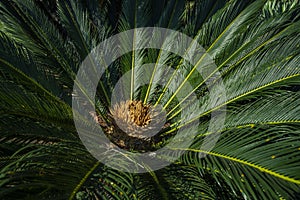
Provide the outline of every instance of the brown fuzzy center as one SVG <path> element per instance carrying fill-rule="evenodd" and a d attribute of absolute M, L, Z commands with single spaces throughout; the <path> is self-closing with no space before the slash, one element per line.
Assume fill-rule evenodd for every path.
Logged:
<path fill-rule="evenodd" d="M 149 124 L 151 120 L 150 109 L 150 105 L 145 105 L 140 101 L 131 101 L 129 104 L 129 114 L 132 122 L 133 122 L 137 125 L 143 127 Z"/>
<path fill-rule="evenodd" d="M 169 123 L 165 124 L 164 118 L 166 113 L 148 104 L 144 105 L 142 101 L 130 100 L 125 101 L 121 101 L 115 104 L 110 108 L 109 119 L 110 123 L 106 123 L 100 118 L 98 121 L 100 125 L 104 128 L 106 134 L 110 139 L 114 143 L 120 147 L 126 149 L 132 149 L 140 151 L 150 150 L 154 150 L 154 139 L 152 139 L 152 133 L 157 133 L 157 129 L 161 129 L 167 128 Z"/>

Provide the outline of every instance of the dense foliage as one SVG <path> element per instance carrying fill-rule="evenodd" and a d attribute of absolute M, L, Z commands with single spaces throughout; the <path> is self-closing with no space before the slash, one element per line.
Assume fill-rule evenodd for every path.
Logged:
<path fill-rule="evenodd" d="M 0 187 L 0 199 L 221 199 L 300 199 L 300 95 L 299 91 L 300 59 L 300 5 L 298 0 L 199 0 L 194 1 L 178 0 L 122 0 L 100 1 L 96 0 L 82 1 L 69 0 L 45 1 L 23 0 L 0 0 Z M 160 170 L 139 174 L 122 172 L 110 168 L 97 161 L 86 149 L 79 138 L 73 122 L 72 107 L 72 91 L 76 74 L 81 63 L 96 45 L 117 33 L 138 27 L 152 27 L 154 26 L 167 28 L 179 31 L 191 37 L 205 48 L 216 64 L 218 70 L 211 72 L 208 77 L 214 77 L 217 72 L 221 75 L 226 91 L 227 100 L 211 108 L 206 105 L 209 94 L 209 89 L 201 77 L 188 62 L 171 53 L 152 49 L 124 55 L 113 63 L 106 71 L 99 84 L 96 102 L 96 112 L 101 120 L 109 120 L 109 101 L 113 87 L 121 76 L 138 64 L 155 63 L 166 64 L 184 76 L 184 80 L 192 85 L 202 103 L 195 119 L 200 120 L 199 131 L 192 144 L 176 162 Z M 168 112 L 166 127 L 156 138 L 152 146 L 157 147 L 175 135 L 178 122 L 179 102 L 159 87 L 148 90 L 146 86 L 137 89 L 134 99 L 143 101 L 148 97 L 147 103 L 153 105 L 163 94 Z M 200 148 L 205 136 L 213 134 L 207 131 L 212 112 L 224 109 L 226 105 L 225 127 L 219 131 L 220 137 L 214 148 L 209 153 Z M 208 153 L 205 158 L 198 157 L 199 153 Z"/>

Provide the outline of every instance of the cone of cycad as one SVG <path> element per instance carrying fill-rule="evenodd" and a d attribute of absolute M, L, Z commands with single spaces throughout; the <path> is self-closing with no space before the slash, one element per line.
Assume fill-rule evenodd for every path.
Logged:
<path fill-rule="evenodd" d="M 132 100 L 122 101 L 115 104 L 110 108 L 109 118 L 110 124 L 103 128 L 110 140 L 120 147 L 125 149 L 136 150 L 153 150 L 154 143 L 151 137 L 160 131 L 165 125 L 165 112 L 159 107 L 154 107 L 148 104 L 143 104 L 143 101 Z"/>

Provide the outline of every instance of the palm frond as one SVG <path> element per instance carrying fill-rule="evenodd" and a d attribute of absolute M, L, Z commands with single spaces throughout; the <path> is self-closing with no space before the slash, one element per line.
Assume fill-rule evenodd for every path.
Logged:
<path fill-rule="evenodd" d="M 297 130 L 297 126 L 286 124 L 279 127 L 275 125 L 258 125 L 253 128 L 249 127 L 231 129 L 223 132 L 217 144 L 212 151 L 208 152 L 199 149 L 199 144 L 196 144 L 189 149 L 192 152 L 197 152 L 196 154 L 192 153 L 187 154 L 181 159 L 185 162 L 190 163 L 194 163 L 202 169 L 204 174 L 206 170 L 213 175 L 217 181 L 222 179 L 229 185 L 233 192 L 237 194 L 241 193 L 246 196 L 250 196 L 254 199 L 276 198 L 280 196 L 287 199 L 292 198 L 299 189 L 299 174 L 297 169 L 297 165 L 299 156 L 297 151 L 299 139 L 299 134 Z M 203 153 L 208 155 L 204 159 L 200 159 L 199 154 Z"/>

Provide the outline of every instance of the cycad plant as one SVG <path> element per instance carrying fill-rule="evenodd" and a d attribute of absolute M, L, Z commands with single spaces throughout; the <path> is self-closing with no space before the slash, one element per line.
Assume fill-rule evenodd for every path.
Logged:
<path fill-rule="evenodd" d="M 299 85 L 300 63 L 300 5 L 298 0 L 148 0 L 75 1 L 71 0 L 44 1 L 32 0 L 0 0 L 0 160 L 0 199 L 260 199 L 300 199 L 300 189 L 300 100 Z M 154 170 L 146 164 L 142 165 L 146 172 L 132 174 L 121 161 L 135 162 L 125 154 L 118 154 L 120 161 L 114 168 L 95 158 L 83 143 L 74 124 L 74 116 L 80 120 L 80 112 L 73 108 L 77 93 L 72 89 L 81 85 L 75 81 L 77 72 L 94 48 L 112 36 L 135 28 L 159 27 L 177 31 L 192 38 L 192 42 L 201 45 L 207 52 L 195 60 L 196 66 L 183 57 L 165 50 L 180 47 L 180 40 L 161 42 L 165 49 L 137 48 L 147 41 L 134 35 L 132 40 L 124 38 L 113 48 L 107 49 L 112 55 L 133 41 L 136 48 L 115 59 L 104 71 L 96 88 L 96 95 L 92 102 L 81 102 L 77 108 L 85 108 L 92 104 L 94 112 L 90 112 L 88 116 L 82 116 L 82 120 L 88 117 L 101 129 L 114 145 L 127 152 L 141 153 L 150 151 L 154 153 L 175 140 L 179 130 L 185 131 L 185 137 L 193 140 L 185 149 L 168 148 L 169 154 L 183 152 L 175 161 L 160 169 Z M 212 88 L 221 81 L 224 93 L 219 94 L 220 101 L 211 99 Z M 210 131 L 210 122 L 221 120 L 220 115 L 224 117 L 223 126 Z M 114 88 L 119 84 L 128 96 L 114 97 Z M 206 70 L 204 55 L 210 57 L 215 66 L 214 70 Z M 207 139 L 213 141 L 212 148 L 207 150 L 202 146 Z M 166 79 L 165 85 L 154 85 L 154 81 Z M 141 82 L 147 72 L 150 78 L 146 85 Z M 147 37 L 157 41 L 160 37 L 150 33 Z M 149 63 L 155 64 L 153 68 L 138 68 Z M 152 136 L 152 127 L 159 127 L 160 131 Z M 128 82 L 123 83 L 118 80 L 128 75 Z M 140 136 L 143 130 L 149 131 L 150 136 Z M 186 93 L 185 83 L 189 85 L 192 93 Z M 181 99 L 175 96 L 181 92 L 186 96 Z M 184 53 L 188 51 L 188 47 L 179 49 Z M 197 134 L 188 135 L 192 128 Z M 173 86 L 173 92 L 167 88 L 168 84 Z M 155 111 L 159 102 L 162 108 Z M 85 135 L 94 134 L 86 131 Z M 185 142 L 178 140 L 178 145 Z"/>

